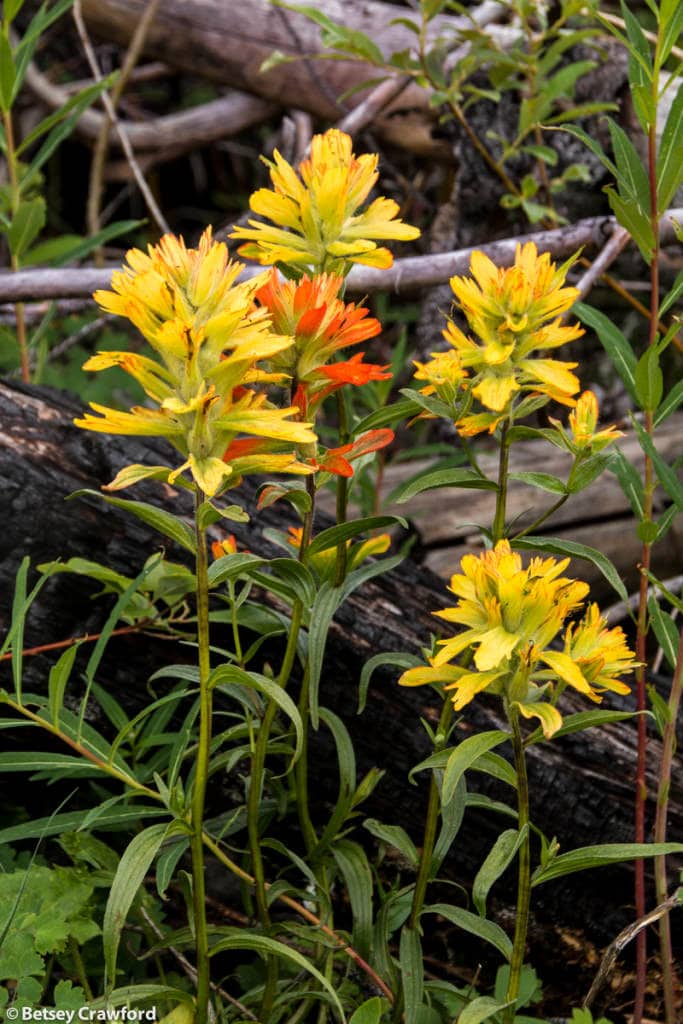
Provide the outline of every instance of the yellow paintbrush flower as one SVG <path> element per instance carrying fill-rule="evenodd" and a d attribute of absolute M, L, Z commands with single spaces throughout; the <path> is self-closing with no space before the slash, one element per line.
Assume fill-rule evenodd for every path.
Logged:
<path fill-rule="evenodd" d="M 565 625 L 567 618 L 581 608 L 588 593 L 588 584 L 561 576 L 570 561 L 536 557 L 524 568 L 520 554 L 512 551 L 508 541 L 500 541 L 495 548 L 479 556 L 467 555 L 461 561 L 462 574 L 452 577 L 449 589 L 459 598 L 457 606 L 434 613 L 442 619 L 465 627 L 460 634 L 439 642 L 440 649 L 429 661 L 429 665 L 408 670 L 399 680 L 404 686 L 443 681 L 446 690 L 455 690 L 452 700 L 457 711 L 470 702 L 477 693 L 485 690 L 502 696 L 509 705 L 514 704 L 523 716 L 539 718 L 545 735 L 550 737 L 562 724 L 561 714 L 549 699 L 554 683 L 571 686 L 598 703 L 605 689 L 628 693 L 628 687 L 616 678 L 636 666 L 621 629 L 607 629 L 596 605 L 591 605 L 579 625 Z M 473 648 L 473 667 L 466 668 L 453 663 L 453 659 Z M 564 631 L 564 650 L 555 650 L 550 646 Z"/>
<path fill-rule="evenodd" d="M 536 351 L 558 347 L 580 336 L 584 331 L 577 325 L 563 325 L 559 320 L 579 295 L 576 289 L 562 287 L 573 258 L 557 269 L 547 253 L 539 256 L 533 243 L 517 246 L 514 266 L 498 269 L 485 254 L 475 251 L 471 258 L 472 278 L 452 277 L 450 284 L 475 338 L 469 337 L 449 319 L 444 335 L 465 369 L 470 370 L 472 393 L 488 411 L 465 418 L 457 425 L 463 434 L 471 435 L 486 429 L 492 431 L 509 412 L 514 398 L 520 392 L 532 392 L 571 406 L 575 403 L 573 397 L 579 389 L 579 381 L 572 371 L 576 364 L 532 355 Z"/>
<path fill-rule="evenodd" d="M 250 206 L 253 212 L 268 219 L 270 224 L 249 220 L 249 227 L 237 227 L 231 237 L 247 241 L 239 250 L 240 254 L 266 265 L 282 264 L 296 269 L 345 274 L 353 262 L 384 268 L 391 266 L 393 259 L 388 249 L 377 246 L 376 240 L 409 240 L 419 237 L 420 231 L 398 219 L 399 207 L 392 199 L 378 198 L 361 210 L 378 178 L 376 154 L 353 154 L 351 137 L 338 129 L 332 129 L 323 134 L 312 137 L 310 157 L 301 162 L 297 171 L 275 150 L 273 161 L 265 160 L 270 170 L 272 189 L 260 188 L 250 197 Z"/>
<path fill-rule="evenodd" d="M 236 283 L 242 265 L 229 263 L 226 246 L 213 241 L 208 228 L 196 249 L 187 249 L 182 239 L 167 235 L 146 253 L 134 249 L 127 254 L 128 266 L 112 275 L 112 291 L 98 291 L 94 296 L 104 309 L 128 317 L 146 337 L 160 359 L 123 352 L 101 352 L 89 359 L 83 368 L 95 371 L 119 365 L 140 383 L 156 408 L 136 407 L 125 413 L 99 405 L 75 423 L 88 430 L 111 433 L 166 437 L 186 459 L 167 476 L 171 482 L 188 469 L 202 492 L 210 496 L 236 482 L 243 473 L 273 470 L 301 473 L 311 472 L 290 453 L 277 451 L 283 445 L 309 444 L 317 440 L 308 423 L 297 422 L 298 408 L 277 409 L 250 386 L 282 377 L 265 371 L 257 364 L 292 346 L 292 338 L 273 333 L 267 311 L 257 308 L 253 300 L 261 280 Z M 130 466 L 113 482 L 115 487 L 127 486 L 144 472 L 130 473 Z M 259 440 L 245 452 L 239 441 Z M 238 458 L 225 460 L 227 451 L 240 453 Z"/>
<path fill-rule="evenodd" d="M 592 391 L 586 390 L 577 401 L 576 406 L 569 415 L 569 435 L 557 420 L 550 419 L 558 431 L 567 450 L 576 455 L 580 453 L 598 453 L 624 434 L 613 425 L 597 431 L 599 412 L 597 398 Z"/>

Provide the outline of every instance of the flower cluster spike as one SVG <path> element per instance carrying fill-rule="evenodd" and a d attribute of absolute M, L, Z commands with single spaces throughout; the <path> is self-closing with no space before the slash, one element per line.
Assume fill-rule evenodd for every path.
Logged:
<path fill-rule="evenodd" d="M 275 330 L 293 339 L 293 345 L 271 356 L 271 365 L 291 378 L 295 387 L 294 403 L 299 405 L 303 416 L 312 418 L 324 397 L 346 384 L 361 385 L 373 380 L 384 380 L 392 378 L 386 367 L 363 362 L 363 353 L 358 353 L 345 361 L 329 363 L 337 352 L 376 336 L 382 330 L 379 321 L 368 316 L 368 310 L 351 303 L 346 304 L 339 297 L 343 284 L 342 276 L 323 273 L 310 278 L 305 274 L 299 282 L 281 280 L 274 269 L 265 283 L 255 292 L 255 297 L 270 317 Z"/>
<path fill-rule="evenodd" d="M 577 364 L 539 356 L 537 352 L 558 347 L 583 335 L 579 324 L 563 325 L 560 319 L 578 297 L 577 289 L 564 286 L 567 273 L 576 256 L 557 268 L 547 252 L 539 256 L 534 242 L 517 246 L 514 266 L 500 269 L 481 251 L 472 252 L 470 278 L 454 276 L 449 283 L 475 337 L 467 336 L 452 320 L 448 320 L 444 335 L 451 348 L 447 353 L 453 365 L 448 370 L 453 378 L 458 367 L 469 376 L 467 383 L 473 397 L 479 400 L 485 411 L 462 417 L 456 425 L 463 435 L 470 436 L 486 430 L 491 432 L 508 417 L 514 397 L 519 393 L 533 393 L 572 407 L 575 403 L 574 396 L 579 389 L 579 381 L 572 371 Z M 428 365 L 420 368 L 420 379 L 431 379 Z M 441 363 L 434 370 L 443 371 Z"/>
<path fill-rule="evenodd" d="M 253 303 L 260 280 L 236 283 L 242 265 L 229 262 L 226 245 L 213 241 L 210 227 L 204 232 L 197 249 L 188 249 L 182 239 L 167 235 L 145 253 L 134 248 L 127 253 L 127 266 L 112 275 L 112 291 L 97 291 L 94 297 L 105 311 L 127 317 L 147 339 L 157 359 L 128 352 L 100 352 L 86 362 L 84 369 L 99 370 L 118 365 L 138 381 L 155 407 L 135 407 L 128 413 L 92 403 L 93 412 L 75 421 L 82 428 L 107 433 L 166 437 L 184 457 L 184 462 L 167 475 L 171 483 L 188 469 L 201 491 L 210 496 L 236 482 L 244 472 L 311 472 L 290 452 L 280 451 L 283 445 L 309 444 L 317 440 L 308 423 L 298 421 L 298 408 L 275 409 L 254 385 L 282 378 L 259 367 L 260 360 L 269 360 L 292 345 L 292 338 L 273 332 L 267 312 Z M 121 488 L 144 475 L 144 467 L 127 467 L 109 487 Z"/>
<path fill-rule="evenodd" d="M 267 265 L 279 264 L 299 272 L 306 269 L 345 273 L 353 262 L 383 268 L 391 266 L 393 259 L 389 249 L 376 245 L 376 240 L 410 240 L 419 237 L 420 230 L 402 222 L 398 217 L 399 206 L 392 200 L 380 196 L 362 209 L 378 177 L 376 154 L 354 155 L 350 136 L 336 128 L 312 138 L 310 156 L 301 162 L 297 172 L 276 150 L 272 161 L 264 159 L 270 170 L 272 189 L 260 188 L 250 197 L 250 206 L 253 212 L 269 220 L 271 224 L 250 220 L 249 226 L 236 228 L 231 237 L 247 241 L 239 250 L 240 255 Z"/>
<path fill-rule="evenodd" d="M 439 650 L 429 660 L 429 665 L 408 670 L 399 680 L 404 686 L 443 682 L 446 690 L 454 690 L 452 701 L 458 711 L 483 690 L 502 696 L 509 706 L 514 705 L 525 718 L 538 717 L 547 738 L 559 729 L 563 721 L 552 697 L 553 684 L 573 687 L 594 702 L 600 702 L 604 691 L 628 693 L 630 688 L 618 678 L 637 667 L 621 627 L 608 628 L 596 604 L 591 604 L 577 623 L 566 621 L 582 609 L 589 590 L 588 584 L 562 576 L 570 559 L 533 557 L 525 568 L 520 557 L 505 539 L 479 556 L 465 555 L 461 562 L 462 574 L 452 576 L 449 589 L 459 598 L 456 606 L 435 613 L 439 618 L 466 627 L 455 636 L 438 642 Z M 472 667 L 465 668 L 453 661 L 468 650 L 473 650 Z M 561 651 L 553 645 L 561 636 L 563 644 Z"/>

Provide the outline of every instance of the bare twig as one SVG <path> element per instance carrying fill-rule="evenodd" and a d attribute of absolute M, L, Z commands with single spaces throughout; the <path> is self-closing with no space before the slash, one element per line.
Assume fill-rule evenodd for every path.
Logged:
<path fill-rule="evenodd" d="M 390 104 L 395 98 L 399 96 L 412 81 L 411 76 L 395 76 L 380 83 L 367 95 L 363 101 L 338 122 L 337 127 L 352 136 L 356 134 L 374 120 L 376 116 Z"/>
<path fill-rule="evenodd" d="M 164 116 L 142 123 L 123 121 L 125 133 L 135 150 L 159 150 L 182 145 L 185 150 L 233 135 L 270 117 L 277 108 L 265 100 L 238 92 L 231 92 L 226 95 L 193 108 Z M 55 84 L 32 63 L 28 67 L 25 80 L 27 87 L 52 110 L 64 106 L 71 96 L 71 90 L 67 87 Z M 90 108 L 80 116 L 76 126 L 77 133 L 86 138 L 97 140 L 106 114 Z M 121 147 L 120 136 L 110 130 L 109 145 Z"/>
<path fill-rule="evenodd" d="M 596 282 L 619 255 L 631 238 L 630 233 L 623 227 L 617 226 L 612 233 L 607 243 L 576 284 L 580 299 L 584 300 Z"/>
<path fill-rule="evenodd" d="M 101 126 L 99 135 L 94 147 L 90 172 L 89 188 L 86 215 L 89 234 L 94 235 L 100 230 L 101 224 L 100 212 L 104 178 L 104 170 L 108 148 L 109 131 L 111 124 L 111 119 L 107 111 Z M 145 8 L 128 47 L 120 73 L 111 91 L 111 107 L 115 110 L 142 51 L 148 30 L 157 12 L 161 0 L 148 0 Z M 103 252 L 100 246 L 93 255 L 98 266 L 103 266 Z"/>
<path fill-rule="evenodd" d="M 166 945 L 163 947 L 169 951 L 183 971 L 193 984 L 196 984 L 197 974 L 195 967 L 178 949 L 171 945 Z M 211 988 L 246 1017 L 251 1020 L 257 1020 L 257 1016 L 242 1003 L 215 983 L 211 983 Z M 163 940 L 164 936 L 162 931 L 142 906 L 139 911 L 146 923 L 157 939 Z"/>
<path fill-rule="evenodd" d="M 385 270 L 355 265 L 348 278 L 348 291 L 357 294 L 368 294 L 380 291 L 407 292 L 444 283 L 453 275 L 468 273 L 473 247 L 449 252 L 397 259 L 391 268 Z M 89 296 L 95 289 L 109 287 L 112 268 L 104 269 L 82 267 L 77 269 L 70 268 L 21 270 L 14 274 L 0 273 L 0 303 L 55 298 L 75 298 Z M 617 223 L 613 217 L 586 218 L 561 228 L 512 237 L 476 247 L 501 266 L 513 262 L 516 245 L 532 241 L 541 252 L 549 252 L 554 259 L 566 256 L 583 246 L 588 247 L 603 243 L 605 236 L 615 229 Z M 661 238 L 664 244 L 675 238 L 673 222 L 683 220 L 683 208 L 670 210 L 662 217 Z M 244 277 L 263 272 L 260 266 L 245 267 Z"/>
<path fill-rule="evenodd" d="M 676 892 L 661 904 L 635 922 L 623 929 L 610 945 L 603 957 L 597 974 L 586 997 L 583 1002 L 583 1008 L 590 1008 L 600 990 L 604 984 L 620 952 L 645 928 L 669 914 L 672 909 L 683 906 L 680 893 Z"/>
<path fill-rule="evenodd" d="M 109 95 L 105 89 L 100 95 L 108 116 L 118 133 L 122 147 L 130 165 L 138 186 L 150 213 L 162 233 L 170 233 L 170 228 L 152 194 L 137 163 L 132 147 L 124 128 L 119 120 Z M 73 16 L 83 48 L 94 78 L 97 83 L 102 82 L 102 77 L 95 53 L 83 19 L 81 7 L 81 0 L 74 0 L 73 11 Z"/>

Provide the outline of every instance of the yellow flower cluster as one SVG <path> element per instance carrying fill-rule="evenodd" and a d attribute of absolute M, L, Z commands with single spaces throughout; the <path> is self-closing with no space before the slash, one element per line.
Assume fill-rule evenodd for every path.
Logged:
<path fill-rule="evenodd" d="M 266 160 L 273 188 L 256 190 L 249 200 L 253 212 L 270 220 L 271 224 L 249 221 L 249 227 L 237 227 L 231 237 L 247 241 L 239 250 L 241 255 L 267 265 L 281 264 L 296 269 L 345 274 L 353 262 L 384 268 L 391 266 L 393 258 L 389 250 L 376 244 L 376 240 L 410 240 L 419 236 L 419 230 L 398 220 L 399 207 L 393 200 L 381 197 L 362 208 L 378 178 L 376 154 L 354 155 L 350 136 L 335 128 L 312 138 L 310 157 L 301 162 L 297 171 L 275 150 L 273 162 Z"/>
<path fill-rule="evenodd" d="M 598 703 L 604 690 L 627 694 L 630 688 L 618 678 L 637 666 L 620 627 L 609 629 L 596 604 L 590 604 L 580 622 L 566 624 L 568 617 L 581 609 L 588 594 L 588 584 L 561 576 L 570 561 L 536 557 L 524 568 L 520 554 L 512 551 L 508 541 L 501 541 L 492 549 L 479 556 L 467 555 L 461 561 L 462 574 L 452 576 L 449 589 L 459 598 L 456 606 L 435 613 L 439 618 L 466 627 L 460 634 L 439 642 L 440 649 L 430 660 L 429 666 L 410 669 L 399 680 L 404 685 L 444 682 L 446 690 L 454 690 L 453 705 L 459 710 L 484 690 L 501 695 L 510 707 L 514 705 L 525 718 L 538 717 L 548 738 L 563 724 L 552 696 L 553 684 L 558 682 L 560 690 L 569 685 Z M 453 664 L 453 660 L 470 648 L 474 649 L 472 669 Z M 550 647 L 563 631 L 563 650 Z"/>
<path fill-rule="evenodd" d="M 182 239 L 167 235 L 145 253 L 135 248 L 127 253 L 128 266 L 112 275 L 112 291 L 96 291 L 95 298 L 104 310 L 127 317 L 143 334 L 159 358 L 155 359 L 129 352 L 101 352 L 87 361 L 84 368 L 95 371 L 118 365 L 139 382 L 156 408 L 136 407 L 126 413 L 92 403 L 93 413 L 75 421 L 82 428 L 107 433 L 166 437 L 186 459 L 167 476 L 171 482 L 188 469 L 201 491 L 210 496 L 237 481 L 242 473 L 274 471 L 305 473 L 311 470 L 296 461 L 294 454 L 275 451 L 283 441 L 290 445 L 313 443 L 316 439 L 308 424 L 296 421 L 297 408 L 276 409 L 251 385 L 275 379 L 258 365 L 292 345 L 292 339 L 273 333 L 267 312 L 256 307 L 253 296 L 263 280 L 235 283 L 243 266 L 229 262 L 225 244 L 213 242 L 211 229 L 205 231 L 197 249 L 187 249 Z M 124 487 L 144 475 L 144 467 L 127 467 L 110 487 Z"/>
<path fill-rule="evenodd" d="M 452 348 L 448 351 L 450 376 L 455 381 L 459 363 L 462 377 L 468 374 L 467 387 L 486 411 L 463 417 L 456 423 L 461 434 L 470 436 L 485 430 L 491 432 L 509 416 L 513 399 L 519 392 L 545 396 L 569 406 L 575 405 L 573 397 L 579 389 L 579 381 L 572 371 L 576 364 L 534 355 L 535 351 L 556 348 L 582 335 L 583 331 L 578 325 L 562 325 L 561 318 L 578 296 L 576 289 L 563 286 L 573 258 L 557 269 L 547 253 L 539 256 L 535 244 L 517 245 L 514 266 L 500 269 L 483 253 L 475 250 L 471 257 L 471 278 L 453 277 L 449 283 L 475 337 L 468 337 L 449 319 L 443 335 Z M 444 358 L 443 354 L 425 366 L 418 364 L 417 379 L 429 381 L 438 392 L 438 381 Z"/>

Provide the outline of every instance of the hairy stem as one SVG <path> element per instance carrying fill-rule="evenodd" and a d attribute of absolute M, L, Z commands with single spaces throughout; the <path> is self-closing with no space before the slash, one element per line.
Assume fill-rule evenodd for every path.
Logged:
<path fill-rule="evenodd" d="M 666 841 L 670 786 L 673 760 L 676 744 L 676 730 L 683 686 L 683 630 L 681 630 L 675 670 L 668 705 L 669 715 L 663 732 L 661 762 L 659 772 L 656 815 L 654 833 L 654 843 L 662 843 Z M 662 984 L 664 998 L 666 1024 L 676 1024 L 675 988 L 670 921 L 670 916 L 666 914 L 659 919 L 658 926 L 661 956 Z M 667 879 L 666 856 L 659 856 L 654 859 L 655 884 L 657 904 L 662 905 L 667 899 Z"/>
<path fill-rule="evenodd" d="M 510 446 L 508 438 L 509 423 L 507 421 L 502 428 L 500 444 L 498 479 L 498 488 L 496 494 L 496 505 L 492 531 L 492 541 L 494 545 L 505 536 L 505 521 L 508 483 L 509 453 Z"/>
<path fill-rule="evenodd" d="M 518 711 L 509 708 L 508 715 L 512 731 L 512 741 L 518 788 L 518 827 L 520 831 L 524 829 L 525 833 L 519 852 L 518 894 L 517 898 L 516 921 L 512 955 L 510 963 L 510 973 L 506 1000 L 514 1004 L 505 1010 L 504 1024 L 512 1024 L 515 1014 L 514 1003 L 518 997 L 527 936 L 530 904 L 530 853 L 529 830 L 529 797 L 524 746 L 520 728 Z"/>
<path fill-rule="evenodd" d="M 203 828 L 207 783 L 209 774 L 212 727 L 212 693 L 209 687 L 210 664 L 209 609 L 208 584 L 208 560 L 205 531 L 200 525 L 199 512 L 205 496 L 198 488 L 195 495 L 196 575 L 197 633 L 199 680 L 199 730 L 191 808 L 191 824 L 192 828 L 191 847 L 197 981 L 197 1020 L 207 1021 L 210 995 L 210 966 L 207 929 Z"/>
<path fill-rule="evenodd" d="M 21 197 L 18 179 L 12 116 L 10 111 L 3 111 L 3 120 L 6 144 L 6 156 L 10 189 L 10 208 L 13 219 L 16 214 L 21 202 Z M 18 301 L 15 305 L 15 317 L 17 340 L 20 356 L 21 378 L 24 383 L 30 383 L 30 367 L 24 309 L 24 304 Z M 11 270 L 16 273 L 20 268 L 19 261 L 15 253 L 11 250 L 10 254 Z"/>

